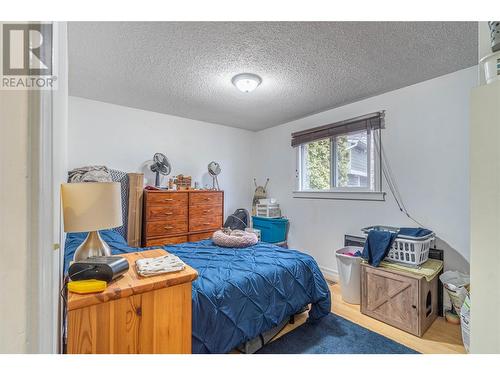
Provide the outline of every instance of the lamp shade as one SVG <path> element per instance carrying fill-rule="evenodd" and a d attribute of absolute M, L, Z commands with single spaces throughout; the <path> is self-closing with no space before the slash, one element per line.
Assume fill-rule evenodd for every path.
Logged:
<path fill-rule="evenodd" d="M 116 182 L 107 182 L 103 183 L 95 182 L 87 182 L 85 183 L 70 183 L 61 185 L 61 191 L 64 220 L 64 228 L 65 232 L 82 232 L 93 231 L 118 227 L 123 224 L 122 215 L 120 184 Z"/>

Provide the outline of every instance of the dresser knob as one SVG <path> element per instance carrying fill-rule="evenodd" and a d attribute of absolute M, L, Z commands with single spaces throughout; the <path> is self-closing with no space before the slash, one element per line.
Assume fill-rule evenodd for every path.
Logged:
<path fill-rule="evenodd" d="M 175 227 L 171 226 L 165 226 L 164 229 L 172 229 Z"/>
<path fill-rule="evenodd" d="M 164 199 L 164 201 L 171 201 L 175 200 L 171 198 L 168 198 Z"/>

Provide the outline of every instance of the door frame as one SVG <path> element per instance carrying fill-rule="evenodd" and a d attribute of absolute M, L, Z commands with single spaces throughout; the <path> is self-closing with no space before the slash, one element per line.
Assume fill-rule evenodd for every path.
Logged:
<path fill-rule="evenodd" d="M 30 287 L 28 298 L 30 316 L 27 323 L 28 340 L 27 349 L 29 353 L 62 353 L 62 333 L 62 307 L 60 293 L 62 282 L 62 270 L 63 258 L 61 249 L 65 234 L 61 229 L 61 209 L 59 195 L 60 184 L 65 178 L 67 171 L 66 135 L 67 123 L 67 25 L 63 22 L 54 22 L 52 50 L 44 51 L 52 54 L 59 82 L 56 89 L 48 90 L 30 91 L 28 97 L 28 120 L 29 124 L 28 137 L 29 147 L 28 164 L 29 198 L 28 206 L 29 222 L 29 234 L 28 243 L 30 257 L 28 267 L 29 271 L 28 280 Z"/>

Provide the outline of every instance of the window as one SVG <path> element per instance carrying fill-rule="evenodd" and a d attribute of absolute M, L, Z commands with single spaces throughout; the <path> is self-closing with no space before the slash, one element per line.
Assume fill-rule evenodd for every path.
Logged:
<path fill-rule="evenodd" d="M 298 133 L 292 134 L 292 145 L 296 147 L 297 152 L 296 185 L 294 196 L 300 198 L 327 198 L 348 199 L 383 200 L 384 195 L 381 191 L 380 162 L 380 152 L 375 148 L 380 146 L 380 125 L 373 125 L 364 118 L 359 125 L 359 117 L 354 127 L 351 123 L 342 122 L 340 126 L 336 124 L 327 127 L 321 127 Z M 329 136 L 317 139 L 324 134 Z"/>

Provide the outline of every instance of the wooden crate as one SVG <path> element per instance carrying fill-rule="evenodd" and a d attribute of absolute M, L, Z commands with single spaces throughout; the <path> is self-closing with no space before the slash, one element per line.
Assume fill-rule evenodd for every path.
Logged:
<path fill-rule="evenodd" d="M 372 267 L 366 264 L 361 265 L 361 312 L 369 316 L 417 336 L 421 337 L 434 321 L 438 315 L 438 276 L 429 282 L 424 277 L 404 272 Z"/>

